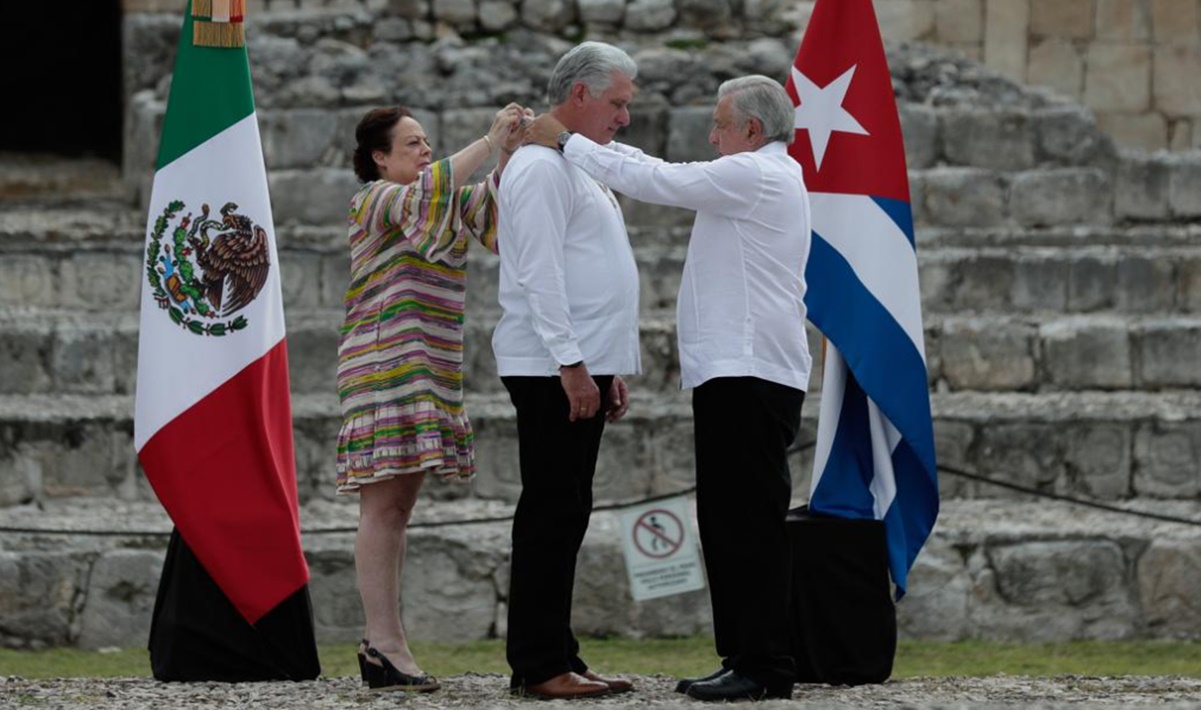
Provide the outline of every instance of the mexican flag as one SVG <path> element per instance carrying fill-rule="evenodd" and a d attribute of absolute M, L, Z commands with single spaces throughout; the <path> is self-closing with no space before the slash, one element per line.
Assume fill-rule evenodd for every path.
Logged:
<path fill-rule="evenodd" d="M 244 0 L 192 0 L 185 15 L 156 166 L 144 250 L 134 440 L 146 476 L 176 527 L 159 591 L 151 637 L 152 665 L 170 679 L 229 680 L 317 675 L 307 583 L 310 578 L 300 541 L 286 343 L 278 256 L 242 25 Z M 274 656 L 279 646 L 299 643 L 314 650 L 310 659 L 243 678 L 244 663 L 228 673 L 209 665 L 208 656 Z M 278 626 L 281 610 L 300 626 L 298 638 L 270 639 L 261 630 Z"/>

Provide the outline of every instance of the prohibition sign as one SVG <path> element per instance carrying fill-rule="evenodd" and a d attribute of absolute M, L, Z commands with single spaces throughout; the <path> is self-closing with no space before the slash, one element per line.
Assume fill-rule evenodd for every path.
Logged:
<path fill-rule="evenodd" d="M 633 528 L 633 541 L 639 552 L 648 557 L 658 559 L 669 557 L 681 548 L 684 538 L 684 528 L 679 518 L 671 512 L 663 509 L 653 509 L 641 514 Z"/>

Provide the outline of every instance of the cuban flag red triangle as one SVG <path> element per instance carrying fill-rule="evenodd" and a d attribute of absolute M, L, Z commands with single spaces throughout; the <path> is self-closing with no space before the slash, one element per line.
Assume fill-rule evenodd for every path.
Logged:
<path fill-rule="evenodd" d="M 806 271 L 808 317 L 827 339 L 810 505 L 814 513 L 854 519 L 883 519 L 889 548 L 890 570 L 899 598 L 906 592 L 908 572 L 937 519 L 939 500 L 914 236 L 903 141 L 886 57 L 871 0 L 818 0 L 786 86 L 796 103 L 796 139 L 789 150 L 803 168 L 812 208 L 813 245 Z"/>

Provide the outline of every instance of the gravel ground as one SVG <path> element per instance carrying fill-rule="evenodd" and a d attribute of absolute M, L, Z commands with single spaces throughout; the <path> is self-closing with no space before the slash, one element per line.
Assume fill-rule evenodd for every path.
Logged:
<path fill-rule="evenodd" d="M 189 684 L 165 684 L 146 679 L 65 679 L 33 680 L 0 677 L 0 708 L 22 708 L 156 710 L 163 708 L 239 708 L 286 709 L 357 708 L 370 709 L 395 707 L 446 709 L 455 708 L 624 708 L 695 709 L 707 706 L 673 693 L 675 679 L 664 676 L 635 676 L 636 692 L 588 701 L 541 701 L 512 698 L 507 693 L 505 676 L 469 674 L 444 678 L 442 689 L 432 694 L 370 693 L 360 687 L 356 678 L 333 678 L 301 683 Z M 851 688 L 798 684 L 793 701 L 765 701 L 754 706 L 766 710 L 801 707 L 811 709 L 907 708 L 911 710 L 1017 708 L 1048 710 L 1055 708 L 1119 708 L 1153 706 L 1161 708 L 1201 708 L 1201 680 L 1163 677 L 1100 678 L 1081 676 L 1038 678 L 1000 676 L 988 678 L 919 678 Z"/>

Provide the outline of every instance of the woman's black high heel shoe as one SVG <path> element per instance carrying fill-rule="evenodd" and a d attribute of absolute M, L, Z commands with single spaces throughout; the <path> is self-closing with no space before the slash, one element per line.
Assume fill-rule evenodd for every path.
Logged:
<path fill-rule="evenodd" d="M 363 638 L 357 651 L 357 658 L 361 677 L 363 684 L 367 684 L 368 680 L 368 673 L 366 657 L 366 649 L 370 648 L 370 643 L 367 638 Z"/>
<path fill-rule="evenodd" d="M 427 675 L 413 676 L 400 671 L 381 653 L 374 648 L 369 646 L 365 654 L 375 662 L 364 660 L 364 674 L 369 688 L 374 691 L 389 691 L 393 690 L 423 692 L 431 692 L 440 688 L 440 684 L 434 677 Z"/>

